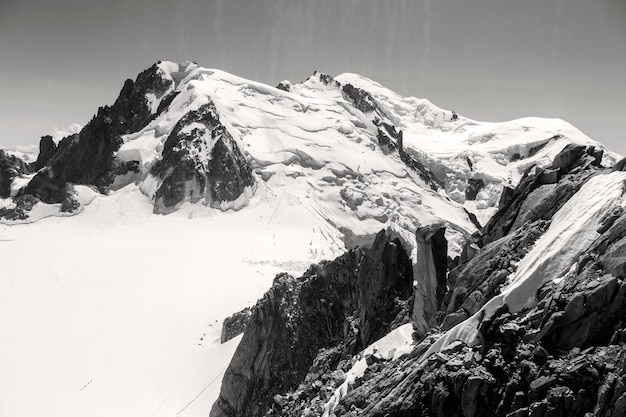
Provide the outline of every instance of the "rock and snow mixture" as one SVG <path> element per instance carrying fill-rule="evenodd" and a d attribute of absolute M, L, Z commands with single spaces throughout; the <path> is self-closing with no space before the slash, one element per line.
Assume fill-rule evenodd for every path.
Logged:
<path fill-rule="evenodd" d="M 366 345 L 353 343 L 371 323 L 354 321 L 355 317 L 367 317 L 368 302 L 355 303 L 354 312 L 345 316 L 343 336 L 319 339 L 313 353 L 282 368 L 274 356 L 264 354 L 264 347 L 279 340 L 281 346 L 297 349 L 313 337 L 308 330 L 306 341 L 279 326 L 269 331 L 267 322 L 250 322 L 228 371 L 240 376 L 235 385 L 232 378 L 225 379 L 220 396 L 210 416 L 380 416 L 433 415 L 450 417 L 488 415 L 516 417 L 539 416 L 622 416 L 626 410 L 626 327 L 626 256 L 626 172 L 602 168 L 590 149 L 572 147 L 559 154 L 552 167 L 527 174 L 481 235 L 491 237 L 494 230 L 505 234 L 463 258 L 449 274 L 447 292 L 430 321 L 430 331 L 422 337 L 415 329 L 415 315 L 411 316 L 413 297 L 387 306 L 377 315 L 390 315 L 388 333 Z M 357 270 L 357 286 L 368 269 L 390 271 L 375 264 L 353 266 L 339 258 L 312 275 L 332 282 Z M 293 312 L 311 303 L 321 306 L 334 306 L 336 294 L 331 285 L 329 294 L 300 294 L 288 311 Z M 300 375 L 290 380 L 275 369 L 296 369 Z M 563 167 L 556 178 L 544 176 L 557 164 Z M 307 274 L 295 282 L 309 283 L 311 279 Z M 295 328 L 307 328 L 305 315 L 302 320 Z M 271 317 L 281 317 L 286 314 L 278 308 Z M 266 311 L 262 301 L 252 311 Z M 524 224 L 514 219 L 530 216 Z M 332 274 L 321 272 L 333 265 Z M 326 315 L 330 323 L 338 316 Z M 364 295 L 357 287 L 352 294 Z M 275 284 L 269 295 L 278 290 Z"/>
<path fill-rule="evenodd" d="M 355 298 L 335 338 L 307 356 L 321 367 L 309 372 L 293 357 L 296 374 L 281 390 L 256 392 L 271 395 L 272 410 L 305 410 L 316 415 L 339 413 L 375 379 L 409 360 L 417 371 L 462 342 L 464 355 L 492 342 L 483 324 L 502 318 L 502 305 L 507 305 L 506 336 L 517 326 L 537 335 L 547 322 L 554 341 L 562 339 L 557 318 L 562 299 L 553 310 L 541 304 L 544 322 L 519 318 L 536 306 L 537 287 L 555 292 L 599 262 L 618 281 L 605 291 L 614 299 L 622 284 L 620 231 L 599 246 L 598 240 L 616 228 L 608 219 L 622 207 L 622 172 L 599 173 L 619 158 L 562 120 L 529 118 L 500 123 L 477 122 L 437 107 L 427 100 L 401 96 L 356 73 L 330 77 L 317 72 L 301 83 L 283 82 L 276 88 L 196 64 L 161 61 L 141 73 L 135 81 L 127 80 L 113 105 L 102 107 L 82 129 L 59 141 L 49 136 L 42 138 L 38 159 L 16 151 L 0 151 L 0 328 L 0 414 L 15 416 L 207 415 L 219 393 L 220 383 L 241 337 L 220 345 L 221 321 L 231 313 L 253 306 L 279 272 L 301 276 L 311 264 L 338 257 L 348 249 L 370 247 L 383 228 L 394 241 L 390 248 L 402 247 L 419 292 L 403 294 L 380 310 L 365 292 Z M 591 286 L 570 291 L 580 315 L 577 347 L 599 340 L 589 328 L 591 314 L 602 315 L 585 301 Z M 447 260 L 425 254 L 414 234 L 434 224 L 445 230 Z M 426 313 L 413 308 L 434 293 L 438 297 Z M 419 345 L 412 342 L 409 322 L 420 321 Z M 565 162 L 560 155 L 573 146 L 577 153 Z M 420 270 L 453 272 L 432 274 L 421 282 Z M 325 380 L 311 392 L 313 374 Z M 376 410 L 395 410 L 386 399 Z M 619 392 L 616 375 L 610 389 L 615 397 Z M 505 254 L 516 244 L 516 259 Z M 357 400 L 351 413 L 365 410 Z M 389 322 L 377 323 L 373 317 L 388 317 Z M 315 310 L 335 312 L 332 305 Z M 375 255 L 384 258 L 397 249 Z M 491 403 L 476 410 L 491 410 Z"/>

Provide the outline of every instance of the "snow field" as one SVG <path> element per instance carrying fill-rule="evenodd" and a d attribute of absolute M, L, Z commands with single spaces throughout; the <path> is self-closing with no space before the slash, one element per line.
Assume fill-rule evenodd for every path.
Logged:
<path fill-rule="evenodd" d="M 0 226 L 0 329 L 0 415 L 14 417 L 39 415 L 56 416 L 206 416 L 219 392 L 221 378 L 239 339 L 220 345 L 221 321 L 230 314 L 254 303 L 269 287 L 276 273 L 286 271 L 299 275 L 312 263 L 338 256 L 343 250 L 340 234 L 302 204 L 291 204 L 288 196 L 273 196 L 263 186 L 252 200 L 248 210 L 223 212 L 186 204 L 177 212 L 167 216 L 152 215 L 152 205 L 135 185 L 130 185 L 107 197 L 97 196 L 79 215 L 67 218 L 49 217 L 32 224 Z"/>

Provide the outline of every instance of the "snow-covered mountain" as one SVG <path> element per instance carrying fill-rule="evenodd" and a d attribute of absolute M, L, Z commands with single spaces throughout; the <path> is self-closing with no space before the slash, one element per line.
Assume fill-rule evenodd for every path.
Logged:
<path fill-rule="evenodd" d="M 335 319 L 341 321 L 359 310 L 361 324 L 353 323 L 363 337 L 350 349 L 366 349 L 369 343 L 393 329 L 375 318 L 400 312 L 413 324 L 419 337 L 433 342 L 419 352 L 437 353 L 456 340 L 475 346 L 482 321 L 505 303 L 513 314 L 533 307 L 535 290 L 546 283 L 546 271 L 559 281 L 591 246 L 606 214 L 623 206 L 621 172 L 599 175 L 620 158 L 566 122 L 552 119 L 527 118 L 503 123 L 480 123 L 415 97 L 403 97 L 362 76 L 347 73 L 334 77 L 316 72 L 301 84 L 283 81 L 275 88 L 190 62 L 177 63 L 161 61 L 125 83 L 114 105 L 102 107 L 80 132 L 57 142 L 49 136 L 42 137 L 38 159 L 25 161 L 17 153 L 0 151 L 0 262 L 3 270 L 0 315 L 6 339 L 0 342 L 0 415 L 206 415 L 218 396 L 220 380 L 241 337 L 220 345 L 221 322 L 226 316 L 254 304 L 281 271 L 301 276 L 312 264 L 342 256 L 352 265 L 351 288 L 367 277 L 372 294 L 355 297 Z M 478 282 L 475 262 L 492 263 L 484 254 L 504 239 L 518 239 L 525 231 L 531 236 L 494 285 Z M 378 276 L 367 271 L 378 263 L 391 271 L 402 270 L 409 287 L 396 306 L 393 294 L 377 288 Z M 413 352 L 414 345 L 406 326 L 386 343 Z M 349 389 L 347 382 L 323 404 L 329 414 Z M 364 310 L 374 295 L 388 299 L 392 310 Z M 258 391 L 259 395 L 282 395 L 302 382 L 294 379 L 277 391 Z M 337 343 L 338 332 L 330 339 L 318 338 L 315 343 Z M 291 293 L 305 291 L 278 280 Z M 482 283 L 490 289 L 474 295 Z M 392 273 L 380 275 L 397 284 Z"/>

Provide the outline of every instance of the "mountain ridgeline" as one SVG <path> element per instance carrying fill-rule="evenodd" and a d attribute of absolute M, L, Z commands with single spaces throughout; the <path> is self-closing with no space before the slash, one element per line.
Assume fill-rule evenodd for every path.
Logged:
<path fill-rule="evenodd" d="M 14 197 L 17 204 L 25 198 L 36 199 L 49 204 L 62 203 L 62 207 L 68 207 L 68 201 L 74 200 L 73 184 L 94 186 L 102 194 L 120 186 L 115 179 L 135 179 L 140 172 L 140 160 L 117 158 L 118 151 L 124 142 L 123 136 L 140 130 L 162 113 L 178 93 L 174 87 L 184 73 L 185 67 L 173 74 L 161 71 L 157 63 L 153 66 L 139 74 L 135 81 L 127 80 L 113 105 L 99 108 L 97 114 L 77 133 L 64 138 L 57 145 L 49 135 L 41 138 L 39 155 L 35 163 L 17 170 L 22 173 L 37 172 L 24 188 L 19 189 Z M 161 158 L 148 171 L 161 183 L 154 197 L 154 212 L 167 214 L 172 211 L 184 201 L 196 202 L 203 198 L 217 207 L 222 202 L 232 202 L 242 195 L 247 187 L 252 187 L 254 182 L 249 165 L 238 146 L 220 121 L 214 106 L 208 103 L 200 108 L 189 112 L 182 117 L 164 142 Z M 10 196 L 10 174 L 2 176 L 4 183 L 0 185 L 4 197 Z M 80 205 L 76 202 L 73 207 L 68 210 L 75 210 Z M 5 212 L 7 218 L 16 213 Z M 195 64 L 185 63 L 187 68 Z M 158 99 L 158 107 L 153 104 Z"/>
<path fill-rule="evenodd" d="M 311 265 L 303 274 L 278 274 L 266 294 L 255 305 L 225 321 L 222 342 L 244 332 L 228 368 L 210 417 L 317 416 L 562 417 L 616 417 L 626 415 L 626 162 L 562 120 L 527 118 L 500 123 L 480 123 L 416 97 L 403 97 L 358 74 L 327 75 L 317 72 L 301 83 L 281 82 L 276 88 L 192 63 L 159 62 L 126 82 L 113 105 L 101 107 L 80 132 L 56 141 L 50 136 L 41 137 L 38 157 L 28 164 L 15 152 L 0 150 L 0 220 L 7 224 L 30 222 L 49 216 L 79 215 L 96 199 L 134 191 L 156 215 L 183 216 L 201 204 L 216 217 L 271 204 L 271 213 L 258 218 L 263 235 L 271 236 L 285 207 L 299 207 L 283 220 L 297 226 L 294 212 L 314 225 L 313 235 L 330 244 L 339 239 L 342 256 Z M 306 264 L 321 260 L 312 238 Z"/>

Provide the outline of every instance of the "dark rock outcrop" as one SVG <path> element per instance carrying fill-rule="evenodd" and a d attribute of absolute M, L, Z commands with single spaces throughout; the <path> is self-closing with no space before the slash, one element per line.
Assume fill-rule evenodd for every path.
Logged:
<path fill-rule="evenodd" d="M 41 137 L 39 148 L 39 153 L 36 161 L 34 164 L 34 170 L 37 171 L 44 167 L 48 162 L 53 155 L 57 147 L 51 135 L 46 135 Z"/>
<path fill-rule="evenodd" d="M 514 231 L 522 225 L 539 219 L 548 220 L 570 197 L 576 193 L 589 177 L 597 173 L 601 169 L 593 147 L 568 145 L 556 156 L 552 165 L 545 169 L 534 167 L 528 170 L 514 190 L 505 188 L 501 197 L 499 211 L 486 223 L 478 243 L 483 246 L 500 238 Z M 548 178 L 556 174 L 556 181 Z"/>
<path fill-rule="evenodd" d="M 114 179 L 114 154 L 122 143 L 121 135 L 142 129 L 154 116 L 146 101 L 146 93 L 153 93 L 160 97 L 171 85 L 172 81 L 161 76 L 156 65 L 140 73 L 135 82 L 129 79 L 125 83 L 113 105 L 99 108 L 97 113 L 79 133 L 64 138 L 55 150 L 49 146 L 49 140 L 44 137 L 40 146 L 40 150 L 53 149 L 47 153 L 41 153 L 36 165 L 40 171 L 25 188 L 24 193 L 36 196 L 46 203 L 57 203 L 63 201 L 66 195 L 64 187 L 66 183 L 95 185 L 101 192 L 105 192 Z"/>
<path fill-rule="evenodd" d="M 275 87 L 278 89 L 288 92 L 291 90 L 291 83 L 288 81 L 282 81 Z"/>
<path fill-rule="evenodd" d="M 619 209 L 606 215 L 598 231 L 599 237 L 579 258 L 576 266 L 563 281 L 549 281 L 537 290 L 537 304 L 530 309 L 511 314 L 504 304 L 487 319 L 483 319 L 479 327 L 480 343 L 472 348 L 458 341 L 427 358 L 421 358 L 433 339 L 425 338 L 407 358 L 383 364 L 381 368 L 365 375 L 339 403 L 334 410 L 335 416 L 382 416 L 433 415 L 450 417 L 487 415 L 507 417 L 552 416 L 622 416 L 626 403 L 625 391 L 626 325 L 626 258 L 622 255 L 626 236 L 626 215 Z M 549 223 L 549 219 L 524 223 L 512 233 L 485 246 L 476 255 L 461 263 L 448 282 L 453 292 L 443 305 L 449 313 L 443 323 L 443 330 L 451 327 L 475 312 L 488 300 L 498 293 L 498 288 L 515 269 L 515 265 L 530 249 L 534 241 L 543 234 Z M 595 168 L 588 166 L 584 169 L 593 175 Z"/>
<path fill-rule="evenodd" d="M 489 415 L 498 417 L 525 416 L 622 416 L 625 407 L 626 355 L 626 283 L 621 272 L 614 276 L 604 271 L 606 255 L 619 246 L 624 234 L 626 221 L 619 217 L 579 260 L 579 269 L 562 281 L 547 284 L 538 290 L 538 304 L 529 310 L 513 314 L 502 307 L 480 325 L 482 344 L 472 347 L 456 342 L 421 362 L 420 353 L 392 362 L 385 363 L 381 369 L 364 375 L 338 404 L 334 411 L 336 416 L 381 416 L 432 415 L 450 417 Z M 415 351 L 422 352 L 421 344 L 415 347 Z"/>
<path fill-rule="evenodd" d="M 379 287 L 371 283 L 359 289 L 365 262 L 353 251 L 306 274 L 301 280 L 290 280 L 289 297 L 274 298 L 274 305 L 293 306 L 297 298 L 301 307 L 263 310 L 261 301 L 256 308 L 266 312 L 262 321 L 272 324 L 288 322 L 282 330 L 266 325 L 256 326 L 255 343 L 239 347 L 253 353 L 249 360 L 260 364 L 259 355 L 295 359 L 293 352 L 280 352 L 279 343 L 267 342 L 267 334 L 289 334 L 287 340 L 299 340 L 306 346 L 322 339 L 305 356 L 300 375 L 278 389 L 263 389 L 264 397 L 244 397 L 257 408 L 244 410 L 221 397 L 213 410 L 215 417 L 223 415 L 393 417 L 418 416 L 460 417 L 488 415 L 499 417 L 621 417 L 626 410 L 626 252 L 626 211 L 620 206 L 604 214 L 596 231 L 597 237 L 578 258 L 565 277 L 548 277 L 536 292 L 534 305 L 512 313 L 505 303 L 480 319 L 475 347 L 457 340 L 425 357 L 426 353 L 441 333 L 476 313 L 511 280 L 520 262 L 549 228 L 554 214 L 594 175 L 601 175 L 600 155 L 594 148 L 567 146 L 550 168 L 528 171 L 521 183 L 502 198 L 499 214 L 468 244 L 460 258 L 448 260 L 443 228 L 434 225 L 416 231 L 418 268 L 414 269 L 418 287 L 412 309 L 409 298 L 385 303 L 388 307 L 378 311 L 371 306 Z M 384 323 L 399 323 L 409 310 L 413 312 L 416 342 L 411 353 L 395 359 L 374 354 L 363 357 L 368 365 L 361 377 L 341 386 L 358 358 L 352 355 L 396 325 Z M 341 280 L 321 271 L 338 263 L 347 267 Z M 233 388 L 244 380 L 225 379 L 226 396 L 236 402 Z M 374 323 L 377 316 L 387 317 L 377 325 L 381 332 L 367 336 L 365 323 Z M 267 375 L 273 372 L 236 369 L 234 375 Z M 374 264 L 385 263 L 378 236 L 374 247 L 379 246 Z M 247 386 L 272 386 L 269 379 Z M 299 367 L 290 361 L 285 375 L 294 375 L 288 371 Z M 355 308 L 370 311 L 375 315 L 355 313 Z M 290 343 L 291 350 L 303 345 Z M 367 270 L 376 271 L 376 266 L 367 266 Z M 416 320 L 416 308 L 422 315 Z M 369 303 L 358 301 L 365 296 Z M 277 382 L 289 379 L 279 376 Z M 455 267 L 446 275 L 448 266 Z"/>
<path fill-rule="evenodd" d="M 11 185 L 15 177 L 31 172 L 28 164 L 19 158 L 13 155 L 11 155 L 0 149 L 0 198 L 6 198 L 10 197 L 11 191 Z"/>
<path fill-rule="evenodd" d="M 498 417 L 525 416 L 618 416 L 623 406 L 624 360 L 626 356 L 626 346 L 623 342 L 584 349 L 576 348 L 562 352 L 545 350 L 539 343 L 521 341 L 525 327 L 517 324 L 506 312 L 485 326 L 487 341 L 483 346 L 474 348 L 458 343 L 420 363 L 417 357 L 409 357 L 385 364 L 376 372 L 367 373 L 339 403 L 334 410 L 335 416 L 382 416 L 397 417 L 410 415 L 452 417 L 488 415 Z"/>
<path fill-rule="evenodd" d="M 626 171 L 626 158 L 622 158 L 622 159 L 615 163 L 615 164 L 612 169 L 614 171 Z"/>
<path fill-rule="evenodd" d="M 293 404 L 294 393 L 310 372 L 317 374 L 334 369 L 340 361 L 354 354 L 399 323 L 396 319 L 408 310 L 407 301 L 410 297 L 412 284 L 411 264 L 399 240 L 391 241 L 385 232 L 380 232 L 370 250 L 355 249 L 332 261 L 313 266 L 301 277 L 297 279 L 285 274 L 277 276 L 272 287 L 253 309 L 252 317 L 224 378 L 220 395 L 211 412 L 211 416 L 262 416 Z M 301 399 L 316 397 L 318 390 L 297 393 Z M 336 375 L 333 380 L 341 377 Z"/>
<path fill-rule="evenodd" d="M 164 214 L 172 212 L 184 201 L 197 202 L 203 199 L 213 207 L 220 207 L 221 202 L 233 202 L 244 193 L 246 188 L 254 185 L 254 180 L 250 166 L 233 137 L 221 123 L 216 109 L 213 103 L 209 102 L 195 111 L 191 111 L 181 118 L 165 142 L 161 159 L 152 167 L 151 174 L 163 181 L 155 195 L 154 212 Z"/>
<path fill-rule="evenodd" d="M 417 263 L 414 268 L 414 278 L 417 282 L 414 306 L 412 316 L 417 328 L 418 336 L 423 337 L 428 330 L 430 318 L 440 309 L 446 292 L 447 285 L 446 281 L 448 265 L 447 244 L 445 236 L 446 226 L 437 224 L 420 228 L 416 232 Z"/>
<path fill-rule="evenodd" d="M 224 343 L 230 340 L 244 332 L 251 318 L 252 312 L 251 308 L 248 307 L 226 318 L 223 323 L 220 341 Z"/>
<path fill-rule="evenodd" d="M 470 178 L 468 181 L 468 185 L 465 191 L 465 196 L 467 200 L 475 200 L 479 192 L 485 187 L 485 183 L 482 179 Z"/>
<path fill-rule="evenodd" d="M 14 202 L 15 206 L 11 208 L 4 207 L 0 209 L 0 217 L 9 220 L 24 220 L 28 218 L 28 214 L 32 209 L 39 201 L 39 198 L 29 195 L 25 195 L 14 198 Z"/>
<path fill-rule="evenodd" d="M 447 330 L 477 312 L 486 302 L 499 293 L 509 276 L 515 272 L 517 263 L 528 253 L 537 239 L 541 237 L 549 225 L 549 221 L 541 220 L 524 225 L 513 233 L 487 245 L 450 272 L 447 283 L 449 290 L 441 306 L 442 313 L 439 318 L 443 330 Z"/>
<path fill-rule="evenodd" d="M 345 84 L 342 88 L 343 93 L 354 102 L 356 108 L 362 112 L 367 113 L 375 111 L 380 111 L 375 101 L 369 92 L 354 86 L 351 84 Z"/>

